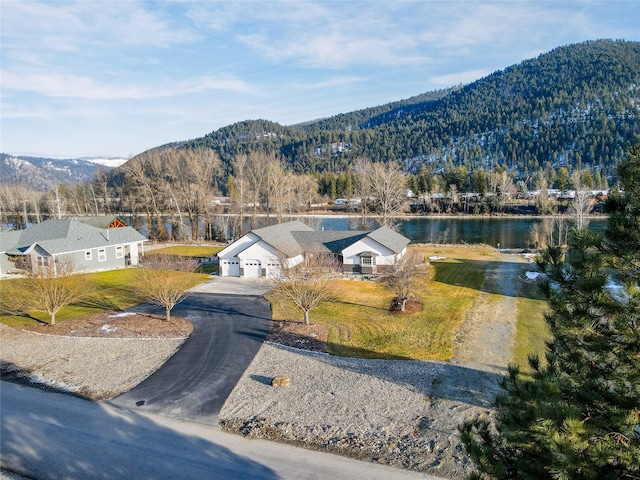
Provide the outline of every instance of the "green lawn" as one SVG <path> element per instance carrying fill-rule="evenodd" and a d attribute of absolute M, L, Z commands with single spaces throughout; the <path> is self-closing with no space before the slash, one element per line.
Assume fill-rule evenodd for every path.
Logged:
<path fill-rule="evenodd" d="M 79 275 L 89 290 L 95 291 L 91 296 L 79 302 L 63 308 L 56 316 L 56 322 L 79 318 L 104 312 L 122 310 L 134 306 L 142 301 L 133 291 L 132 286 L 135 281 L 136 269 L 121 269 L 110 271 Z M 48 314 L 40 312 L 30 312 L 31 318 L 17 316 L 0 316 L 0 322 L 11 326 L 28 325 L 36 323 L 36 319 L 43 321 L 48 320 Z M 194 274 L 184 274 L 193 276 L 193 286 L 205 281 L 209 276 L 199 273 Z M 0 281 L 0 290 L 5 282 L 20 282 L 20 279 L 9 279 Z"/>
<path fill-rule="evenodd" d="M 537 287 L 532 288 L 528 286 L 527 291 L 529 298 L 519 297 L 516 304 L 517 310 L 516 336 L 513 363 L 519 366 L 523 372 L 530 373 L 531 369 L 528 362 L 528 356 L 534 354 L 544 361 L 544 356 L 546 348 L 545 342 L 550 336 L 549 328 L 544 319 L 544 314 L 548 309 L 548 304 L 541 292 L 538 291 Z"/>
<path fill-rule="evenodd" d="M 453 339 L 464 320 L 466 312 L 480 294 L 480 287 L 483 281 L 486 263 L 477 259 L 489 259 L 496 254 L 487 249 L 477 250 L 472 254 L 466 247 L 439 247 L 437 254 L 432 247 L 414 247 L 425 253 L 426 257 L 434 255 L 448 256 L 447 260 L 433 263 L 423 276 L 416 292 L 422 299 L 424 308 L 422 312 L 406 315 L 389 313 L 389 305 L 394 295 L 377 282 L 357 281 L 339 281 L 339 301 L 326 304 L 312 311 L 310 316 L 311 322 L 325 325 L 329 330 L 328 347 L 330 353 L 339 355 L 368 358 L 398 358 L 432 360 L 447 360 L 451 358 Z M 290 304 L 277 301 L 271 298 L 273 306 L 273 319 L 301 320 L 301 313 Z"/>
<path fill-rule="evenodd" d="M 183 256 L 193 257 L 201 259 L 210 258 L 216 254 L 224 248 L 224 246 L 209 246 L 205 245 L 201 246 L 186 246 L 179 245 L 175 246 L 170 246 L 155 250 L 149 251 L 146 255 L 163 254 Z M 217 274 L 219 270 L 218 263 L 209 263 L 200 266 L 199 271 L 206 274 Z"/>

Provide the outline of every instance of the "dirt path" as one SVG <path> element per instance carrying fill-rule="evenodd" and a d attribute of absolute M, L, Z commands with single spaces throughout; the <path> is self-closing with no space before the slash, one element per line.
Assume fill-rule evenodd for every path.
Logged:
<path fill-rule="evenodd" d="M 466 319 L 454 341 L 453 363 L 484 371 L 503 374 L 512 360 L 516 325 L 516 301 L 518 286 L 518 278 L 527 264 L 518 254 L 504 254 L 499 261 L 490 263 L 482 288 L 483 293 L 468 314 Z"/>

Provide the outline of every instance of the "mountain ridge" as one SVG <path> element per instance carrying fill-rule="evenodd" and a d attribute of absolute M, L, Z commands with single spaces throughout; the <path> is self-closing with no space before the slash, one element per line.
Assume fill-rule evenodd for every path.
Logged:
<path fill-rule="evenodd" d="M 58 158 L 15 155 L 0 153 L 0 184 L 20 184 L 38 191 L 46 191 L 60 184 L 70 184 L 87 182 L 91 181 L 99 170 L 110 170 L 124 164 L 128 159 L 102 156 L 98 157 Z"/>
<path fill-rule="evenodd" d="M 410 172 L 425 166 L 438 170 L 463 164 L 471 169 L 502 167 L 519 176 L 531 175 L 538 170 L 566 166 L 579 169 L 587 167 L 613 175 L 615 166 L 635 137 L 640 135 L 640 43 L 617 40 L 598 40 L 563 46 L 495 72 L 467 85 L 421 94 L 401 101 L 308 122 L 287 126 L 266 120 L 247 120 L 223 127 L 200 138 L 169 144 L 173 147 L 204 147 L 214 149 L 228 166 L 234 155 L 257 151 L 277 154 L 297 172 L 346 171 L 352 159 L 362 156 L 376 161 L 401 161 Z"/>

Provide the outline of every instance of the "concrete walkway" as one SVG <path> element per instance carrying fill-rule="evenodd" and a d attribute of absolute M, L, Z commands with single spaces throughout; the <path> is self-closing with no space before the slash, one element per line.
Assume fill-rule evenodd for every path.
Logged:
<path fill-rule="evenodd" d="M 262 295 L 273 287 L 267 279 L 252 279 L 229 277 L 212 276 L 211 280 L 192 288 L 189 292 L 200 293 L 209 293 L 229 295 L 258 296 Z"/>

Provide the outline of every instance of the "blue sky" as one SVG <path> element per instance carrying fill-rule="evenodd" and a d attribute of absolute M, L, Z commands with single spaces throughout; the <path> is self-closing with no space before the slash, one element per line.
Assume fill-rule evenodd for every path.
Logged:
<path fill-rule="evenodd" d="M 562 45 L 602 38 L 640 40 L 640 2 L 635 0 L 615 1 L 392 1 L 136 1 L 132 0 L 68 1 L 1 1 L 0 6 L 1 29 L 0 126 L 0 151 L 14 154 L 71 157 L 95 155 L 128 157 L 164 143 L 195 138 L 232 123 L 248 119 L 266 119 L 287 125 L 390 102 L 440 88 L 469 82 Z"/>

